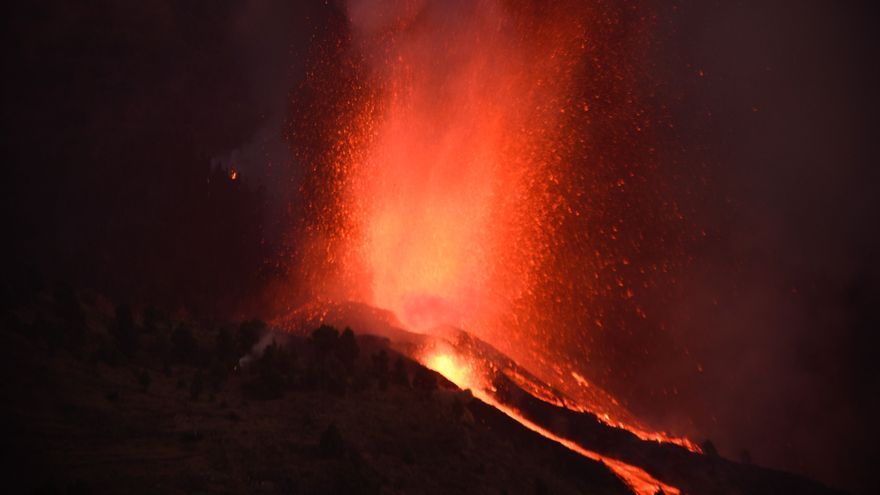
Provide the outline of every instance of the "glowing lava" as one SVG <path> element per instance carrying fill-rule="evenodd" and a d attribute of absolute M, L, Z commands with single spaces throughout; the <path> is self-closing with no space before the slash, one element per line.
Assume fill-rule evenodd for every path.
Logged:
<path fill-rule="evenodd" d="M 559 404 L 575 410 L 592 412 L 609 424 L 628 429 L 643 439 L 675 442 L 697 451 L 693 443 L 646 428 L 609 394 L 588 382 L 591 332 L 622 331 L 630 322 L 648 319 L 638 296 L 672 265 L 664 260 L 636 263 L 643 246 L 654 240 L 671 238 L 664 229 L 666 210 L 649 211 L 648 227 L 622 231 L 627 215 L 642 215 L 657 195 L 621 196 L 623 191 L 643 192 L 649 174 L 636 163 L 654 152 L 639 139 L 651 125 L 641 108 L 631 108 L 638 97 L 632 69 L 623 62 L 638 47 L 648 16 L 628 8 L 578 2 L 478 1 L 474 2 L 410 1 L 379 3 L 357 0 L 347 4 L 348 34 L 333 40 L 306 82 L 305 98 L 293 104 L 292 141 L 301 161 L 309 165 L 302 189 L 307 213 L 298 244 L 301 272 L 296 276 L 307 301 L 356 301 L 392 311 L 408 329 L 429 334 L 444 326 L 460 327 L 505 353 L 541 380 L 565 393 Z M 486 373 L 450 352 L 425 357 L 423 362 L 461 387 L 485 391 Z M 609 42 L 624 23 L 633 34 L 633 47 Z M 521 423 L 574 449 L 563 440 L 506 410 Z M 545 389 L 527 391 L 551 403 L 557 400 Z M 638 468 L 617 466 L 618 473 Z"/>
<path fill-rule="evenodd" d="M 508 349 L 517 335 L 528 335 L 531 330 L 505 326 L 511 314 L 524 318 L 541 286 L 545 262 L 552 254 L 552 239 L 564 201 L 552 191 L 566 173 L 565 110 L 573 105 L 569 95 L 578 58 L 582 56 L 586 41 L 584 27 L 561 7 L 550 7 L 546 18 L 494 1 L 474 2 L 399 2 L 396 9 L 352 1 L 348 12 L 352 27 L 351 44 L 346 51 L 357 75 L 348 96 L 333 95 L 347 102 L 329 131 L 335 137 L 325 157 L 309 156 L 314 180 L 305 190 L 314 222 L 306 226 L 305 281 L 310 288 L 321 287 L 312 299 L 356 300 L 393 311 L 411 330 L 428 331 L 439 325 L 454 325 Z"/>
<path fill-rule="evenodd" d="M 427 353 L 420 361 L 426 366 L 436 371 L 461 388 L 471 390 L 474 396 L 501 411 L 529 429 L 564 446 L 581 455 L 604 463 L 623 480 L 639 495 L 654 495 L 660 490 L 666 494 L 679 494 L 680 490 L 658 480 L 642 469 L 627 463 L 599 454 L 554 433 L 530 420 L 514 408 L 497 401 L 489 390 L 489 385 L 472 372 L 472 364 L 448 351 L 443 351 Z"/>
<path fill-rule="evenodd" d="M 370 67 L 380 74 L 377 116 L 369 124 L 373 138 L 344 193 L 352 211 L 360 212 L 349 228 L 354 241 L 344 255 L 363 269 L 369 279 L 360 299 L 395 312 L 409 328 L 426 331 L 442 323 L 467 328 L 486 338 L 498 331 L 499 317 L 513 309 L 516 300 L 534 289 L 534 274 L 548 250 L 545 243 L 548 202 L 538 191 L 558 173 L 551 157 L 544 156 L 545 141 L 558 125 L 560 100 L 569 81 L 563 72 L 576 55 L 578 32 L 566 33 L 563 25 L 537 39 L 523 38 L 522 27 L 493 2 L 479 2 L 471 6 L 458 5 L 455 23 L 443 23 L 429 16 L 449 15 L 448 7 L 429 6 L 421 14 L 429 19 L 400 19 L 388 27 L 400 30 L 388 41 L 385 32 L 357 31 L 365 45 L 381 44 L 384 55 Z M 530 48 L 533 44 L 555 53 L 555 60 L 546 59 L 548 52 Z M 366 21 L 354 17 L 356 27 Z"/>
<path fill-rule="evenodd" d="M 471 369 L 467 363 L 463 363 L 456 357 L 448 353 L 432 354 L 425 358 L 423 364 L 428 367 L 438 372 L 454 384 L 463 389 L 471 389 L 475 388 L 472 380 Z"/>

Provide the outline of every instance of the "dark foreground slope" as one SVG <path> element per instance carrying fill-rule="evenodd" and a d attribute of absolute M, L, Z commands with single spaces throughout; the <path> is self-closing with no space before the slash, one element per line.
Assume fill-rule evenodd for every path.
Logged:
<path fill-rule="evenodd" d="M 475 367 L 493 386 L 482 390 L 496 403 L 502 404 L 530 422 L 587 450 L 640 468 L 656 479 L 689 494 L 710 495 L 774 495 L 784 493 L 796 493 L 800 495 L 832 495 L 841 493 L 807 478 L 745 462 L 735 462 L 719 456 L 709 442 L 705 446 L 705 455 L 674 444 L 641 439 L 629 430 L 608 425 L 591 412 L 577 412 L 578 408 L 563 408 L 560 404 L 579 404 L 578 400 L 544 382 L 489 344 L 460 329 L 449 327 L 437 328 L 428 335 L 411 333 L 402 329 L 392 314 L 362 304 L 349 302 L 340 304 L 324 304 L 301 308 L 284 325 L 292 332 L 301 332 L 328 321 L 340 327 L 348 325 L 366 332 L 388 337 L 397 349 L 411 356 L 423 356 L 439 349 L 452 353 Z"/>
<path fill-rule="evenodd" d="M 61 286 L 23 297 L 7 295 L 0 322 L 0 391 L 0 437 L 11 474 L 5 481 L 10 493 L 82 494 L 99 493 L 392 493 L 625 494 L 631 491 L 606 467 L 537 434 L 396 351 L 415 344 L 405 340 L 426 337 L 381 328 L 373 311 L 345 319 L 366 332 L 376 331 L 393 339 L 304 324 L 290 332 L 273 331 L 257 320 L 237 324 L 197 321 L 183 314 L 170 316 L 151 308 L 116 307 L 104 298 Z M 836 492 L 808 479 L 639 439 L 627 431 L 607 426 L 590 413 L 579 413 L 541 401 L 499 372 L 494 381 L 494 400 L 515 409 L 531 421 L 590 450 L 635 465 L 686 493 L 730 495 L 790 493 L 828 495 Z M 514 365 L 485 344 L 461 333 L 449 343 L 459 352 L 490 359 L 498 371 Z"/>
<path fill-rule="evenodd" d="M 193 322 L 184 317 L 169 318 L 154 310 L 136 311 L 63 288 L 5 307 L 0 334 L 2 377 L 2 439 L 11 474 L 5 481 L 10 493 L 571 493 L 621 494 L 629 491 L 605 466 L 577 455 L 533 433 L 429 371 L 391 351 L 380 338 L 322 333 L 317 339 L 277 335 L 278 344 L 270 344 L 269 332 L 257 321 L 233 327 Z M 256 343 L 259 348 L 268 344 L 259 357 L 238 361 Z"/>

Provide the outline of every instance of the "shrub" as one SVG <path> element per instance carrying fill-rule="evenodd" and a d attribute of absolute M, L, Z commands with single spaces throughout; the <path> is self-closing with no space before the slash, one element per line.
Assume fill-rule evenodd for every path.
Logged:
<path fill-rule="evenodd" d="M 339 333 L 334 327 L 326 325 L 322 325 L 312 333 L 310 341 L 320 356 L 325 356 L 335 350 L 337 346 L 339 337 Z"/>

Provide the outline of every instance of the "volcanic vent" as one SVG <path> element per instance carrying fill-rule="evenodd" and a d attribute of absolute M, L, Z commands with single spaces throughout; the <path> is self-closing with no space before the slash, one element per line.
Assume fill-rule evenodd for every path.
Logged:
<path fill-rule="evenodd" d="M 676 262 L 646 259 L 670 254 L 661 239 L 674 228 L 664 226 L 673 213 L 652 202 L 656 194 L 619 196 L 618 191 L 638 188 L 651 177 L 649 121 L 635 101 L 641 97 L 637 67 L 651 21 L 647 13 L 607 7 L 560 3 L 539 8 L 527 2 L 398 2 L 386 7 L 353 1 L 319 47 L 315 65 L 292 103 L 291 136 L 294 151 L 309 167 L 302 189 L 308 208 L 297 237 L 298 285 L 306 301 L 356 301 L 391 311 L 407 330 L 426 333 L 443 326 L 459 328 L 497 348 L 540 378 L 573 398 L 572 407 L 593 411 L 612 424 L 628 425 L 643 438 L 670 439 L 639 425 L 618 403 L 586 379 L 600 369 L 590 363 L 592 339 L 600 332 L 634 333 L 645 321 L 644 299 Z M 621 232 L 622 222 L 651 206 L 651 225 L 628 235 Z M 615 162 L 619 159 L 644 160 L 645 165 Z M 650 255 L 641 247 L 652 241 Z"/>
<path fill-rule="evenodd" d="M 663 199 L 664 185 L 655 147 L 666 120 L 651 103 L 651 88 L 642 86 L 654 15 L 643 8 L 563 1 L 539 6 L 531 2 L 395 2 L 384 4 L 352 0 L 323 36 L 307 79 L 294 93 L 289 130 L 293 150 L 307 169 L 301 190 L 307 213 L 296 231 L 297 293 L 307 302 L 280 323 L 289 329 L 302 330 L 330 321 L 365 331 L 351 320 L 350 308 L 361 304 L 387 311 L 380 326 L 400 350 L 533 430 L 582 454 L 605 462 L 638 493 L 679 492 L 665 468 L 664 482 L 648 473 L 645 450 L 673 448 L 671 457 L 693 460 L 701 451 L 693 442 L 646 425 L 591 379 L 596 375 L 613 384 L 611 368 L 593 344 L 617 338 L 639 348 L 662 328 L 663 293 L 674 286 L 676 270 L 687 260 L 682 247 L 695 233 L 675 204 Z M 548 425 L 568 414 L 587 422 L 612 445 L 635 444 L 632 451 L 588 447 Z M 633 352 L 624 369 L 638 369 L 638 354 Z"/>

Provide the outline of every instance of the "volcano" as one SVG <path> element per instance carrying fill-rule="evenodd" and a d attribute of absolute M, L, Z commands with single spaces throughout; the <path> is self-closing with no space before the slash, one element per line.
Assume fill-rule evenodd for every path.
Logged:
<path fill-rule="evenodd" d="M 682 439 L 657 440 L 589 411 L 589 406 L 547 384 L 491 346 L 461 330 L 446 327 L 429 334 L 406 331 L 388 312 L 357 303 L 310 305 L 268 326 L 258 321 L 245 321 L 235 333 L 225 324 L 164 315 L 153 308 L 141 314 L 121 305 L 114 311 L 105 299 L 62 291 L 41 296 L 9 311 L 0 338 L 5 373 L 22 378 L 4 383 L 4 393 L 16 399 L 4 407 L 4 436 L 15 455 L 15 491 L 43 493 L 151 493 L 175 490 L 209 493 L 462 493 L 745 494 L 784 493 L 829 494 L 836 492 L 807 479 L 702 452 Z M 359 328 L 340 333 L 329 324 Z"/>
<path fill-rule="evenodd" d="M 11 493 L 575 494 L 676 494 L 833 493 L 831 487 L 873 494 L 880 411 L 880 375 L 875 368 L 880 311 L 880 216 L 875 126 L 877 37 L 869 2 L 786 1 L 736 2 L 693 0 L 245 0 L 238 2 L 50 2 L 16 2 L 7 9 L 9 75 L 4 79 L 6 248 L 0 282 L 0 425 Z"/>
<path fill-rule="evenodd" d="M 713 452 L 707 453 L 688 439 L 675 437 L 662 432 L 652 432 L 633 417 L 609 395 L 579 376 L 574 394 L 552 387 L 487 343 L 460 329 L 448 326 L 435 328 L 426 333 L 416 333 L 404 329 L 393 313 L 358 303 L 314 304 L 299 309 L 278 322 L 279 328 L 295 334 L 322 325 L 360 329 L 365 334 L 379 336 L 387 340 L 389 347 L 441 375 L 452 384 L 471 393 L 479 401 L 503 413 L 524 427 L 585 457 L 604 463 L 637 495 L 692 493 L 752 493 L 836 493 L 819 484 L 785 473 L 727 460 Z"/>

